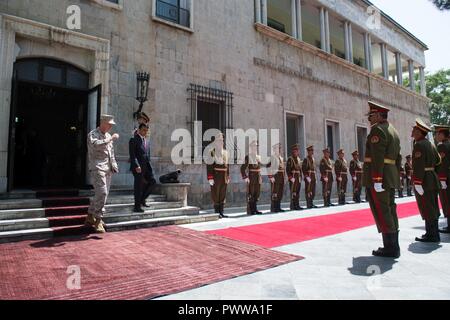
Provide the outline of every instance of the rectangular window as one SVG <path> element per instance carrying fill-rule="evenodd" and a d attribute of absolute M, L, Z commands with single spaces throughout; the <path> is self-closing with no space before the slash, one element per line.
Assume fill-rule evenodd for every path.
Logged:
<path fill-rule="evenodd" d="M 329 17 L 330 39 L 330 43 L 331 53 L 345 60 L 345 34 L 344 23 L 340 21 L 336 18 L 330 15 Z"/>
<path fill-rule="evenodd" d="M 106 1 L 111 2 L 115 4 L 119 4 L 119 0 L 108 0 Z"/>
<path fill-rule="evenodd" d="M 197 103 L 197 119 L 195 120 L 202 122 L 202 137 L 206 131 L 210 129 L 217 129 L 224 133 L 226 125 L 225 122 L 225 110 L 223 102 L 216 102 L 203 100 L 200 98 Z M 203 141 L 202 151 L 210 142 L 208 141 Z"/>
<path fill-rule="evenodd" d="M 405 87 L 409 87 L 409 65 L 407 60 L 402 57 L 401 60 L 402 70 L 402 74 L 403 84 Z"/>
<path fill-rule="evenodd" d="M 359 153 L 359 157 L 362 162 L 365 156 L 365 151 L 367 135 L 367 128 L 365 127 L 357 126 L 357 149 Z"/>
<path fill-rule="evenodd" d="M 318 48 L 321 48 L 321 41 L 320 18 L 320 14 L 319 9 L 307 3 L 302 3 L 301 13 L 302 17 L 302 30 L 303 34 L 302 35 L 303 41 L 312 45 Z"/>
<path fill-rule="evenodd" d="M 365 54 L 365 47 L 364 43 L 365 41 L 364 34 L 358 31 L 354 30 L 353 31 L 352 35 L 353 49 L 353 63 L 357 65 L 364 68 L 367 68 L 367 64 Z"/>
<path fill-rule="evenodd" d="M 290 149 L 294 144 L 298 144 L 300 148 L 300 156 L 303 158 L 305 154 L 304 119 L 302 115 L 298 115 L 294 114 L 286 113 L 285 119 L 286 123 L 286 156 L 290 155 Z"/>
<path fill-rule="evenodd" d="M 157 17 L 173 23 L 178 24 L 182 26 L 190 28 L 191 26 L 191 6 L 192 0 L 156 0 L 156 10 L 155 14 Z"/>
<path fill-rule="evenodd" d="M 388 49 L 387 50 L 387 56 L 388 68 L 389 80 L 394 81 L 392 82 L 397 82 L 397 76 L 396 61 L 396 57 L 395 53 Z"/>
<path fill-rule="evenodd" d="M 379 43 L 374 42 L 373 44 L 372 42 L 372 53 L 373 69 L 373 73 L 377 74 L 378 75 L 383 76 L 382 56 L 381 51 L 381 47 Z"/>
<path fill-rule="evenodd" d="M 328 121 L 327 119 L 326 124 L 326 140 L 325 142 L 327 147 L 329 147 L 331 152 L 331 159 L 335 160 L 337 155 L 336 156 L 336 152 L 340 149 L 340 136 L 339 123 L 334 121 Z"/>
<path fill-rule="evenodd" d="M 268 26 L 285 33 L 293 36 L 292 23 L 291 0 L 267 0 L 267 18 Z"/>

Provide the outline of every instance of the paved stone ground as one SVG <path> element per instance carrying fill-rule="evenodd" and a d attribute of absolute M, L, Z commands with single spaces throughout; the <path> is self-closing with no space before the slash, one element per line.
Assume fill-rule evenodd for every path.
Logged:
<path fill-rule="evenodd" d="M 161 298 L 166 300 L 177 299 L 190 299 L 235 300 L 254 299 L 258 300 L 271 299 L 296 300 L 337 299 L 341 300 L 356 299 L 429 299 L 433 300 L 450 299 L 450 236 L 442 234 L 441 245 L 415 243 L 414 238 L 424 233 L 424 224 L 419 215 L 400 220 L 400 243 L 402 255 L 398 260 L 373 257 L 370 253 L 381 245 L 381 237 L 374 226 L 364 228 L 332 236 L 275 248 L 280 251 L 305 256 L 305 260 L 241 277 L 217 283 L 200 288 Z M 214 222 L 185 226 L 197 230 L 208 230 L 219 229 L 231 226 L 238 226 L 326 214 L 365 208 L 369 207 L 367 203 L 332 208 L 264 216 L 227 219 Z M 413 197 L 396 201 L 399 203 L 413 201 Z M 441 224 L 446 224 L 442 219 Z"/>

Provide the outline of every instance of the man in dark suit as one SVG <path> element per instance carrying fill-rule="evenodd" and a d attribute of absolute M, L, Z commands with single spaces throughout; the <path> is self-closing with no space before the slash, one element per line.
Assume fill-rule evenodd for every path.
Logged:
<path fill-rule="evenodd" d="M 134 211 L 140 213 L 144 212 L 141 206 L 148 207 L 146 200 L 151 193 L 152 187 L 156 184 L 156 180 L 154 179 L 153 170 L 150 161 L 150 149 L 149 142 L 147 135 L 149 129 L 147 125 L 143 123 L 140 125 L 133 138 L 130 138 L 129 147 L 131 170 L 134 176 L 134 190 L 135 206 Z"/>

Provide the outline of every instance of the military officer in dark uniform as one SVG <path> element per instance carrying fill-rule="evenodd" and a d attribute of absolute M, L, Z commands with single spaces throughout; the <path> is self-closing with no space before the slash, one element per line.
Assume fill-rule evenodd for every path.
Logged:
<path fill-rule="evenodd" d="M 324 204 L 325 207 L 334 206 L 331 202 L 331 194 L 333 182 L 333 164 L 330 158 L 331 153 L 329 148 L 323 149 L 323 157 L 321 160 L 319 167 L 321 175 L 322 189 Z"/>
<path fill-rule="evenodd" d="M 337 187 L 339 203 L 341 205 L 345 205 L 346 203 L 346 195 L 348 179 L 348 166 L 347 162 L 345 158 L 345 154 L 343 149 L 340 149 L 337 154 L 338 154 L 338 158 L 335 162 L 335 171 L 337 183 Z"/>
<path fill-rule="evenodd" d="M 403 198 L 404 194 L 403 195 L 404 185 L 405 187 L 406 174 L 404 166 L 401 163 L 400 165 L 400 171 L 399 169 L 400 177 L 400 186 L 398 190 L 398 196 L 399 198 Z"/>
<path fill-rule="evenodd" d="M 417 119 L 416 124 L 413 128 L 412 135 L 414 139 L 413 156 L 412 165 L 413 163 L 413 181 L 416 199 L 422 219 L 425 220 L 426 233 L 420 238 L 416 238 L 416 241 L 425 242 L 440 242 L 440 237 L 438 227 L 438 221 L 440 214 L 438 200 L 438 194 L 441 186 L 435 168 L 441 164 L 441 158 L 436 148 L 426 137 L 431 130 L 421 119 Z"/>
<path fill-rule="evenodd" d="M 305 182 L 305 195 L 307 204 L 307 208 L 318 208 L 314 205 L 314 201 L 316 189 L 316 173 L 315 169 L 314 148 L 312 145 L 307 148 L 307 157 L 303 161 L 302 166 L 302 170 Z"/>
<path fill-rule="evenodd" d="M 300 199 L 301 181 L 302 177 L 301 160 L 299 154 L 299 146 L 294 144 L 291 148 L 291 155 L 288 159 L 286 169 L 286 171 L 288 178 L 290 190 L 290 210 L 302 210 L 302 209 L 299 203 Z"/>
<path fill-rule="evenodd" d="M 412 197 L 412 180 L 413 172 L 412 163 L 412 159 L 411 155 L 407 155 L 406 158 L 406 162 L 404 168 L 405 168 L 406 182 L 406 187 L 407 195 L 408 197 Z"/>
<path fill-rule="evenodd" d="M 261 158 L 258 154 L 258 145 L 257 141 L 250 142 L 249 154 L 245 158 L 245 163 L 241 167 L 241 175 L 247 185 L 247 214 L 252 215 L 260 215 L 263 213 L 257 210 L 257 201 L 259 200 L 261 187 L 262 183 L 261 168 Z"/>
<path fill-rule="evenodd" d="M 211 187 L 211 195 L 214 205 L 215 213 L 219 213 L 221 218 L 224 218 L 224 207 L 226 199 L 227 187 L 230 183 L 229 160 L 228 152 L 224 148 L 224 139 L 223 134 L 220 134 L 215 137 L 213 150 L 211 152 L 212 163 L 207 165 L 207 175 L 208 181 Z"/>
<path fill-rule="evenodd" d="M 352 154 L 353 159 L 350 162 L 350 174 L 352 178 L 353 186 L 353 201 L 356 203 L 361 203 L 361 196 L 362 186 L 361 186 L 363 170 L 363 165 L 361 161 L 359 159 L 359 153 L 356 149 Z"/>
<path fill-rule="evenodd" d="M 442 163 L 438 166 L 437 171 L 438 175 L 441 185 L 441 191 L 439 195 L 444 215 L 447 220 L 447 225 L 448 226 L 438 231 L 442 233 L 450 233 L 450 187 L 449 189 L 450 181 L 450 137 L 449 139 L 450 131 L 450 126 L 435 125 L 435 138 L 438 144 L 437 147 L 439 154 L 440 154 Z"/>
<path fill-rule="evenodd" d="M 273 152 L 271 156 L 271 160 L 268 166 L 269 170 L 269 175 L 268 175 L 271 185 L 271 212 L 276 213 L 285 212 L 281 207 L 281 203 L 284 191 L 285 179 L 285 162 L 281 154 L 281 144 L 279 143 L 273 146 Z"/>
<path fill-rule="evenodd" d="M 400 154 L 400 140 L 396 129 L 387 121 L 389 109 L 373 102 L 369 102 L 370 111 L 368 115 L 371 126 L 371 131 L 367 138 L 365 159 L 363 169 L 363 185 L 366 189 L 367 196 L 378 230 L 383 235 L 383 247 L 373 251 L 373 255 L 377 256 L 397 258 L 400 256 L 400 249 L 398 241 L 399 227 L 395 201 L 395 191 L 399 186 L 399 169 L 401 157 Z"/>

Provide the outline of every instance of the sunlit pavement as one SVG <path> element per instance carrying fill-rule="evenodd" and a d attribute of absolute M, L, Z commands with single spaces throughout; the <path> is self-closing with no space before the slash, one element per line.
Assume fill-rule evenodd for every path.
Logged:
<path fill-rule="evenodd" d="M 400 235 L 401 257 L 397 259 L 379 258 L 371 256 L 372 251 L 383 244 L 375 226 L 372 226 L 314 240 L 273 248 L 275 250 L 303 256 L 304 260 L 259 272 L 161 298 L 162 299 L 211 299 L 215 300 L 272 299 L 427 299 L 450 299 L 450 235 L 441 235 L 441 244 L 426 244 L 414 242 L 414 237 L 424 234 L 424 224 L 419 215 L 400 220 Z M 368 208 L 368 204 L 364 203 L 328 208 L 257 216 L 223 219 L 219 221 L 183 226 L 197 230 L 203 231 L 309 217 Z M 414 202 L 414 198 L 397 199 L 397 203 Z M 440 225 L 445 225 L 443 218 Z"/>

